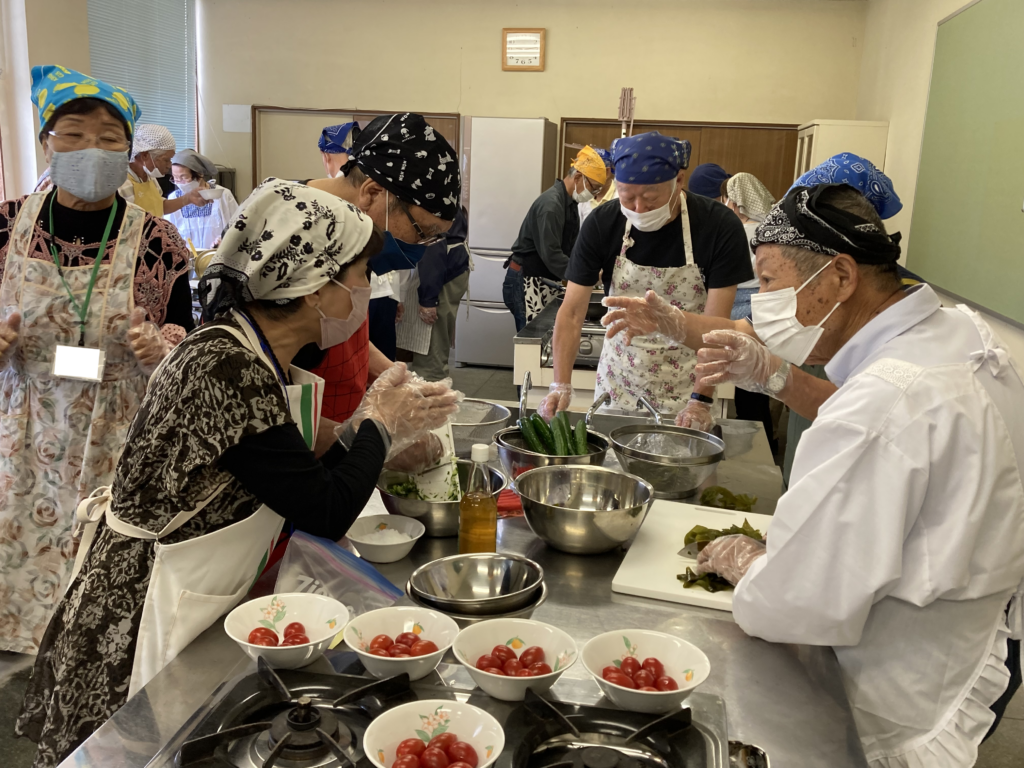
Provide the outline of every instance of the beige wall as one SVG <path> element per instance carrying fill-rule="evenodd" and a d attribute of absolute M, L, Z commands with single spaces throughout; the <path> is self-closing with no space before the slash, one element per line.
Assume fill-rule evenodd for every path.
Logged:
<path fill-rule="evenodd" d="M 521 0 L 515 4 L 490 0 L 289 0 L 198 0 L 199 37 L 200 141 L 204 154 L 238 169 L 239 192 L 244 195 L 250 187 L 250 135 L 222 132 L 222 105 L 259 103 L 293 107 L 431 111 L 493 116 L 546 117 L 557 124 L 561 117 L 615 117 L 621 86 L 634 87 L 639 118 L 798 123 L 814 118 L 854 118 L 867 3 L 812 0 L 645 0 L 642 14 L 623 0 Z M 547 31 L 547 65 L 544 73 L 503 73 L 499 64 L 502 27 L 544 27 Z M 315 152 L 315 136 L 310 136 L 310 152 Z"/>

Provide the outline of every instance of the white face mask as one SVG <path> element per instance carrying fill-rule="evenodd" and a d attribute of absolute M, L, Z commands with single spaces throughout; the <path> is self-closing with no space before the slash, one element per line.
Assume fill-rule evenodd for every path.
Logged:
<path fill-rule="evenodd" d="M 584 203 L 592 201 L 594 199 L 594 195 L 587 186 L 584 180 L 582 191 L 574 191 L 572 195 L 573 200 L 578 203 Z"/>
<path fill-rule="evenodd" d="M 199 187 L 199 182 L 194 180 L 181 184 L 176 184 L 177 187 L 183 195 L 186 195 Z"/>
<path fill-rule="evenodd" d="M 795 365 L 802 366 L 823 334 L 823 325 L 839 306 L 841 302 L 837 302 L 819 324 L 809 327 L 803 326 L 797 318 L 797 294 L 832 264 L 831 260 L 795 290 L 791 287 L 766 293 L 758 293 L 751 296 L 752 323 L 756 334 L 772 353 Z"/>
<path fill-rule="evenodd" d="M 620 203 L 620 208 L 623 214 L 633 227 L 642 232 L 656 231 L 666 225 L 672 219 L 671 204 L 676 195 L 677 184 L 674 180 L 672 190 L 666 204 L 655 210 L 639 213 L 628 209 Z"/>
<path fill-rule="evenodd" d="M 144 164 L 144 169 L 150 179 L 155 180 L 160 178 L 164 176 L 163 172 L 159 170 L 159 168 L 155 167 L 155 162 L 150 154 L 150 162 L 154 162 L 154 168 L 152 169 Z"/>

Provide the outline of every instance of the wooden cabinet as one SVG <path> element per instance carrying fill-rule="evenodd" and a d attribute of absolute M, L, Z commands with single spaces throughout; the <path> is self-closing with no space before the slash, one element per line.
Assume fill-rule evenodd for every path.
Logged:
<path fill-rule="evenodd" d="M 871 161 L 879 170 L 884 170 L 887 141 L 888 122 L 829 120 L 816 120 L 799 126 L 798 130 L 795 161 L 792 181 L 835 154 L 851 152 Z"/>

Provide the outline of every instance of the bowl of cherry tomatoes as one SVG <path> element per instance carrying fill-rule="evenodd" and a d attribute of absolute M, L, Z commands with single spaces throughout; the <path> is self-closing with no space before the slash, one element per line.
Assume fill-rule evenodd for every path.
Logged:
<path fill-rule="evenodd" d="M 455 621 L 439 612 L 415 606 L 392 606 L 368 612 L 350 620 L 344 634 L 345 643 L 356 652 L 366 669 L 375 677 L 384 678 L 408 672 L 411 680 L 418 680 L 431 673 L 454 642 L 460 630 Z"/>
<path fill-rule="evenodd" d="M 225 631 L 252 659 L 262 657 L 274 667 L 288 669 L 303 667 L 319 658 L 338 634 L 344 629 L 349 619 L 349 612 L 342 603 L 327 596 L 308 593 L 284 593 L 248 601 L 238 606 L 227 615 L 224 622 Z"/>
<path fill-rule="evenodd" d="M 459 633 L 454 645 L 455 656 L 464 665 L 478 687 L 494 698 L 509 701 L 522 701 L 528 689 L 539 695 L 546 693 L 569 667 L 575 663 L 578 657 L 577 645 L 568 634 L 554 626 L 529 619 L 491 619 L 468 626 Z"/>
<path fill-rule="evenodd" d="M 487 768 L 495 762 L 504 748 L 505 737 L 501 726 L 493 716 L 472 705 L 452 700 L 423 700 L 400 705 L 378 715 L 365 731 L 363 742 L 364 752 L 376 768 Z"/>
<path fill-rule="evenodd" d="M 699 648 L 678 637 L 657 631 L 638 629 L 622 629 L 598 635 L 585 644 L 581 656 L 584 667 L 595 678 L 603 693 L 616 705 L 622 709 L 643 713 L 660 714 L 676 710 L 695 688 L 705 681 L 710 673 L 710 663 L 707 657 Z"/>

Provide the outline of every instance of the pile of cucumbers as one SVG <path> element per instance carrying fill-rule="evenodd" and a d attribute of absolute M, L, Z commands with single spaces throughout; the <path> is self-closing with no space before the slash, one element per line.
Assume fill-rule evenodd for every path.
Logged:
<path fill-rule="evenodd" d="M 569 424 L 567 412 L 563 411 L 557 414 L 549 424 L 537 413 L 525 418 L 520 418 L 517 423 L 528 450 L 544 455 L 557 456 L 582 456 L 590 453 L 587 437 L 586 422 L 581 418 L 573 429 Z"/>

